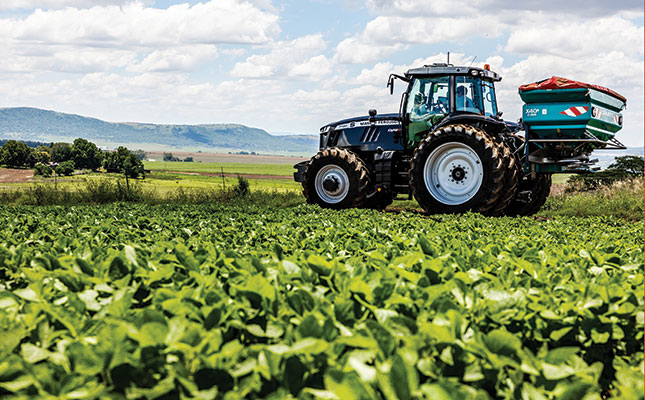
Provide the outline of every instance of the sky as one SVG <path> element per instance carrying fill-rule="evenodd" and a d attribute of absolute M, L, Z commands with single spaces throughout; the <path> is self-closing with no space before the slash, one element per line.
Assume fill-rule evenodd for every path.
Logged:
<path fill-rule="evenodd" d="M 602 1 L 592 0 L 285 0 L 221 0 L 203 1 L 141 0 L 1 0 L 0 5 L 0 107 L 29 106 L 99 118 L 107 121 L 191 124 L 238 123 L 275 133 L 316 134 L 322 125 L 344 118 L 366 114 L 371 107 L 381 113 L 398 111 L 402 83 L 392 96 L 386 87 L 387 75 L 434 62 L 445 62 L 448 51 L 453 64 L 482 66 L 486 62 L 504 78 L 497 86 L 498 105 L 507 120 L 517 120 L 522 112 L 517 87 L 555 75 L 607 86 L 628 98 L 623 130 L 616 136 L 628 146 L 643 146 L 644 49 L 643 4 L 641 0 Z"/>

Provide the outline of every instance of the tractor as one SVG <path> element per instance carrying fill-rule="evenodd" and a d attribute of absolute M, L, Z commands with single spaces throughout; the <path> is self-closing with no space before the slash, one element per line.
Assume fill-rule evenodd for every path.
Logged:
<path fill-rule="evenodd" d="M 325 125 L 320 130 L 319 152 L 309 160 L 295 165 L 294 180 L 302 183 L 304 196 L 308 202 L 327 208 L 341 209 L 350 207 L 384 209 L 400 196 L 413 197 L 427 213 L 462 213 L 470 211 L 492 216 L 509 215 L 530 215 L 536 213 L 548 198 L 553 173 L 588 173 L 597 169 L 589 156 L 595 149 L 619 149 L 625 147 L 613 137 L 622 126 L 622 111 L 626 104 L 625 98 L 609 89 L 556 77 L 520 87 L 519 92 L 524 104 L 522 117 L 517 123 L 503 120 L 497 106 L 495 86 L 502 78 L 488 67 L 456 66 L 448 63 L 434 64 L 408 70 L 404 75 L 391 74 L 386 84 L 392 95 L 396 79 L 407 83 L 407 90 L 403 93 L 398 113 L 379 114 L 372 108 L 366 116 L 346 119 Z"/>

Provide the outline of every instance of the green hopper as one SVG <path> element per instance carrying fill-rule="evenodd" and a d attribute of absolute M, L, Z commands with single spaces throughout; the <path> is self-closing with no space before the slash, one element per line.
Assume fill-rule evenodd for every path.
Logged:
<path fill-rule="evenodd" d="M 615 134 L 622 128 L 623 118 L 621 111 L 626 107 L 626 99 L 621 95 L 605 87 L 579 82 L 557 77 L 519 87 L 519 93 L 523 101 L 522 119 L 527 141 L 526 151 L 530 162 L 537 163 L 537 169 L 542 172 L 559 172 L 589 169 L 589 165 L 582 155 L 598 149 L 625 149 L 623 145 L 615 139 Z"/>

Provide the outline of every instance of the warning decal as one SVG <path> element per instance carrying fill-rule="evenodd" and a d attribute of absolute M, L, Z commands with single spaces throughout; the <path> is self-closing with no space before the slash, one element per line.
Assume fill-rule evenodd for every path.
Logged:
<path fill-rule="evenodd" d="M 571 107 L 561 112 L 560 114 L 562 114 L 573 117 L 576 117 L 587 112 L 589 109 L 589 107 L 580 107 L 574 106 L 576 107 Z"/>

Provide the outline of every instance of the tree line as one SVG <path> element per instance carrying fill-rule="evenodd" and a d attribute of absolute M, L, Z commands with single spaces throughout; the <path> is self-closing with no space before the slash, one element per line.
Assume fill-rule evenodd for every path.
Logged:
<path fill-rule="evenodd" d="M 122 146 L 113 152 L 100 150 L 95 144 L 85 139 L 79 138 L 72 143 L 65 143 L 39 144 L 35 148 L 22 141 L 8 140 L 0 147 L 0 164 L 10 168 L 33 168 L 38 175 L 51 176 L 54 172 L 59 175 L 69 176 L 76 170 L 91 170 L 95 171 L 102 167 L 108 172 L 122 173 L 128 178 L 137 178 L 144 175 L 144 167 L 142 161 L 145 157 L 144 150 L 131 151 Z"/>
<path fill-rule="evenodd" d="M 645 176 L 645 160 L 643 156 L 629 155 L 615 157 L 614 162 L 608 166 L 605 170 L 587 174 L 574 175 L 569 181 L 578 190 L 595 190 L 619 181 L 641 177 Z"/>

